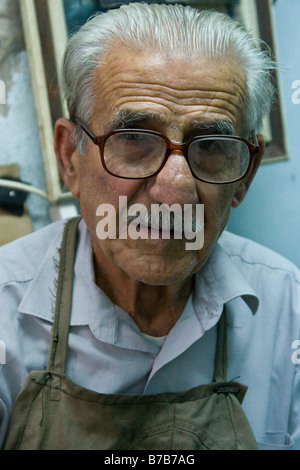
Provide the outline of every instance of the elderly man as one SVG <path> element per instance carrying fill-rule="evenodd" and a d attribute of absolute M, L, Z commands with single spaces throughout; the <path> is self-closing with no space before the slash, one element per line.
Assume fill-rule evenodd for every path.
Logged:
<path fill-rule="evenodd" d="M 75 198 L 80 198 L 82 220 L 61 221 L 3 248 L 0 252 L 1 339 L 6 346 L 6 363 L 1 366 L 0 389 L 1 441 L 5 449 L 191 449 L 300 449 L 299 371 L 294 346 L 300 335 L 300 274 L 296 267 L 276 254 L 248 240 L 224 232 L 231 208 L 240 205 L 261 161 L 265 146 L 260 131 L 264 113 L 269 111 L 273 94 L 270 79 L 271 60 L 260 50 L 245 29 L 223 14 L 179 6 L 132 4 L 93 18 L 69 40 L 64 60 L 63 76 L 70 117 L 56 123 L 55 148 L 62 178 Z M 150 214 L 161 205 L 169 210 L 169 225 L 164 225 L 162 213 L 156 219 Z"/>

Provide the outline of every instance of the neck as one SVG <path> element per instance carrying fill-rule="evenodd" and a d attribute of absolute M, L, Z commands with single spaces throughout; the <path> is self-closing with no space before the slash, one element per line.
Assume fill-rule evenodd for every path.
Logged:
<path fill-rule="evenodd" d="M 102 263 L 94 256 L 95 278 L 96 284 L 101 288 L 112 301 L 130 315 L 143 333 L 157 337 L 166 335 L 176 323 L 182 312 L 192 291 L 193 285 L 193 278 L 192 276 L 182 282 L 169 285 L 161 285 L 157 286 L 149 285 L 131 278 L 122 270 L 116 266 L 108 263 Z"/>

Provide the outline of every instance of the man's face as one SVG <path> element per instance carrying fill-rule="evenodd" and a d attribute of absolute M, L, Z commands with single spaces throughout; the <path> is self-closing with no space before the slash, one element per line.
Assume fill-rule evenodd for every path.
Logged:
<path fill-rule="evenodd" d="M 85 156 L 76 155 L 79 179 L 79 187 L 82 213 L 92 237 L 96 262 L 119 269 L 134 279 L 152 285 L 165 285 L 183 281 L 203 266 L 227 222 L 238 184 L 216 185 L 195 180 L 182 153 L 176 151 L 171 154 L 162 170 L 157 175 L 144 180 L 125 180 L 110 175 L 102 168 L 98 147 L 90 141 Z M 159 131 L 173 141 L 181 143 L 194 136 L 207 134 L 206 126 L 216 121 L 225 121 L 234 126 L 237 136 L 241 131 L 241 121 L 245 100 L 245 83 L 244 76 L 232 61 L 215 63 L 197 59 L 197 63 L 181 57 L 166 58 L 158 53 L 135 53 L 122 47 L 111 50 L 104 66 L 99 69 L 96 84 L 95 109 L 89 127 L 93 133 L 100 136 L 121 126 L 126 128 L 131 127 Z M 204 204 L 205 225 L 203 249 L 197 250 L 186 250 L 186 239 L 114 239 L 98 240 L 95 229 L 100 218 L 95 215 L 99 204 L 110 203 L 118 210 L 119 196 L 126 196 L 128 207 L 135 203 L 140 203 L 150 209 L 151 204 L 193 204 Z M 122 111 L 125 122 L 117 123 Z M 126 116 L 130 116 L 130 121 L 126 122 Z"/>

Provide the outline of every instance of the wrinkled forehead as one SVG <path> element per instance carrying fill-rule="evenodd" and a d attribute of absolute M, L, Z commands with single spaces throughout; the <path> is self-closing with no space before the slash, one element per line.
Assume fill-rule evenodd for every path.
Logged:
<path fill-rule="evenodd" d="M 98 68 L 94 84 L 95 103 L 94 118 L 103 118 L 108 126 L 124 125 L 124 116 L 136 120 L 143 115 L 151 119 L 175 125 L 199 120 L 206 121 L 226 121 L 235 128 L 240 124 L 245 107 L 246 95 L 245 76 L 238 64 L 232 60 L 221 59 L 212 61 L 200 56 L 186 58 L 181 54 L 168 57 L 159 52 L 149 51 L 139 54 L 124 47 L 112 49 L 106 58 L 104 65 Z"/>

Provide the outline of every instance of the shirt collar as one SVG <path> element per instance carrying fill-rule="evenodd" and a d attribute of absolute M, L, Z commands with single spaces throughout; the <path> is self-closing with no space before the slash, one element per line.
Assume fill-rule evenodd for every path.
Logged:
<path fill-rule="evenodd" d="M 117 344 L 118 324 L 118 319 L 122 318 L 134 330 L 138 329 L 134 322 L 129 315 L 120 315 L 120 311 L 94 282 L 93 255 L 90 235 L 83 220 L 79 223 L 79 234 L 76 257 L 74 276 L 73 303 L 71 321 L 71 326 L 82 325 L 89 325 L 91 330 L 98 339 L 104 339 L 108 342 Z M 229 254 L 217 243 L 206 264 L 195 276 L 195 287 L 192 299 L 194 310 L 202 326 L 205 331 L 212 327 L 219 320 L 224 304 L 238 297 L 242 297 L 254 314 L 258 307 L 258 298 L 249 284 L 231 260 Z M 33 315 L 48 321 L 53 321 L 55 302 L 55 282 L 58 276 L 59 251 L 64 225 L 62 224 L 61 229 L 50 246 L 19 306 L 19 312 Z"/>
<path fill-rule="evenodd" d="M 204 330 L 210 329 L 218 320 L 225 304 L 236 298 L 241 297 L 255 315 L 259 305 L 259 300 L 253 289 L 245 278 L 233 262 L 228 252 L 218 242 L 215 246 L 205 266 L 196 274 L 195 281 L 195 287 L 193 297 L 193 303 L 196 314 L 200 317 Z"/>
<path fill-rule="evenodd" d="M 71 322 L 71 326 L 88 325 L 92 323 L 96 313 L 96 309 L 103 313 L 102 317 L 105 318 L 110 327 L 114 325 L 113 305 L 109 298 L 97 286 L 94 281 L 93 256 L 92 252 L 91 237 L 83 220 L 81 220 L 78 229 L 78 237 L 75 266 L 74 269 L 74 281 Z M 59 262 L 59 251 L 62 239 L 64 224 L 62 224 L 61 229 L 52 242 L 48 250 L 19 306 L 19 312 L 33 315 L 45 320 L 53 322 L 55 308 L 56 284 L 58 276 Z"/>

